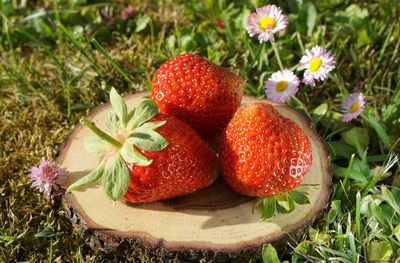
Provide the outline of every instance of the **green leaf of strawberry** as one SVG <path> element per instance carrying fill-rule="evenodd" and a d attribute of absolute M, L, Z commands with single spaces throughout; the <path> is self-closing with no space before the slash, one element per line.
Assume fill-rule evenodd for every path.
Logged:
<path fill-rule="evenodd" d="M 136 165 L 143 166 L 147 166 L 151 164 L 153 160 L 150 160 L 144 156 L 138 151 L 133 147 L 133 141 L 129 138 L 128 138 L 120 150 L 120 153 L 125 161 L 129 163 L 135 163 Z"/>
<path fill-rule="evenodd" d="M 271 197 L 268 197 L 263 200 L 263 206 L 264 204 L 263 211 L 261 217 L 262 221 L 263 221 L 270 218 L 274 216 L 276 209 L 276 202 L 275 198 Z"/>
<path fill-rule="evenodd" d="M 308 199 L 307 195 L 300 191 L 294 189 L 288 192 L 288 193 L 290 196 L 296 203 L 301 204 L 305 204 L 309 203 L 309 199 Z"/>
<path fill-rule="evenodd" d="M 110 146 L 110 144 L 96 136 L 88 136 L 90 137 L 86 137 L 84 141 L 84 147 L 85 149 L 90 155 L 98 157 L 104 156 L 107 152 L 107 150 Z"/>
<path fill-rule="evenodd" d="M 120 199 L 126 192 L 129 186 L 130 180 L 130 174 L 120 153 L 117 153 L 114 157 L 113 163 L 109 168 L 105 170 L 103 175 L 102 180 L 103 187 L 107 196 L 114 201 Z"/>
<path fill-rule="evenodd" d="M 73 184 L 68 190 L 71 191 L 101 178 L 106 194 L 114 201 L 122 197 L 126 192 L 129 186 L 129 181 L 130 175 L 125 163 L 131 163 L 140 166 L 148 166 L 153 162 L 137 150 L 158 151 L 163 149 L 168 146 L 168 141 L 159 134 L 155 130 L 165 124 L 165 121 L 144 123 L 152 118 L 159 112 L 155 102 L 148 100 L 142 101 L 137 108 L 132 110 L 128 116 L 126 103 L 113 87 L 110 93 L 110 99 L 113 109 L 105 118 L 108 128 L 112 131 L 115 138 L 100 129 L 92 122 L 83 118 L 81 122 L 94 132 L 98 136 L 90 136 L 85 139 L 84 146 L 88 153 L 94 156 L 107 158 L 102 161 L 98 168 Z M 104 162 L 114 154 L 114 159 L 111 166 L 104 171 Z"/>
<path fill-rule="evenodd" d="M 110 94 L 110 101 L 114 110 L 117 115 L 123 126 L 124 127 L 126 127 L 127 121 L 127 107 L 125 102 L 121 96 L 119 95 L 115 89 L 116 88 L 112 88 Z"/>
<path fill-rule="evenodd" d="M 305 189 L 299 190 L 292 189 L 292 190 L 280 193 L 274 196 L 265 197 L 260 199 L 254 206 L 252 210 L 253 215 L 256 207 L 262 204 L 261 222 L 268 219 L 279 213 L 288 213 L 292 212 L 295 208 L 295 203 L 302 205 L 310 203 L 307 195 L 308 194 Z"/>
<path fill-rule="evenodd" d="M 129 121 L 127 125 L 127 130 L 131 132 L 137 127 L 154 117 L 158 112 L 158 108 L 156 103 L 153 101 L 149 100 L 145 100 L 136 108 L 131 119 Z"/>
<path fill-rule="evenodd" d="M 106 124 L 109 130 L 114 131 L 112 132 L 117 133 L 121 126 L 121 124 L 120 120 L 115 111 L 110 111 L 107 115 L 105 119 Z"/>
<path fill-rule="evenodd" d="M 78 188 L 82 186 L 93 182 L 99 179 L 103 174 L 104 173 L 105 161 L 103 160 L 97 168 L 90 173 L 84 177 L 83 177 L 69 186 L 65 193 L 67 193 Z"/>

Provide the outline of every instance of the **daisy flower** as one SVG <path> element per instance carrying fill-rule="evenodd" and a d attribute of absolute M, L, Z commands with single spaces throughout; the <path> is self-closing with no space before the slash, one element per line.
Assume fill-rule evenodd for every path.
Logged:
<path fill-rule="evenodd" d="M 53 162 L 46 161 L 46 160 L 43 156 L 40 162 L 39 167 L 32 167 L 31 172 L 28 176 L 32 182 L 31 188 L 36 187 L 41 192 L 46 191 L 48 195 L 52 194 L 53 189 L 55 191 L 59 190 L 59 186 L 66 181 L 66 177 L 64 176 L 67 172 L 65 168 L 60 169 L 60 165 L 57 165 Z"/>
<path fill-rule="evenodd" d="M 344 122 L 348 122 L 353 119 L 357 117 L 363 112 L 365 103 L 365 96 L 361 93 L 354 93 L 350 95 L 343 101 L 342 106 L 342 112 L 344 113 L 342 117 L 342 121 Z"/>
<path fill-rule="evenodd" d="M 334 55 L 331 54 L 331 51 L 328 51 L 321 47 L 317 45 L 310 50 L 306 50 L 306 55 L 301 58 L 300 63 L 298 70 L 305 70 L 304 75 L 302 82 L 315 87 L 315 83 L 314 79 L 322 81 L 328 77 L 328 73 L 335 68 L 334 64 L 335 64 Z"/>
<path fill-rule="evenodd" d="M 283 103 L 284 101 L 288 99 L 292 96 L 297 92 L 300 81 L 296 75 L 292 71 L 285 69 L 286 70 L 274 72 L 264 86 L 266 95 L 268 99 L 274 102 L 279 102 Z"/>
<path fill-rule="evenodd" d="M 251 13 L 248 19 L 248 25 L 245 27 L 251 37 L 259 33 L 258 39 L 260 43 L 264 42 L 268 42 L 268 40 L 275 41 L 274 36 L 275 33 L 284 31 L 288 22 L 288 17 L 282 13 L 282 9 L 274 5 L 269 5 L 259 8 L 257 8 L 255 13 Z"/>

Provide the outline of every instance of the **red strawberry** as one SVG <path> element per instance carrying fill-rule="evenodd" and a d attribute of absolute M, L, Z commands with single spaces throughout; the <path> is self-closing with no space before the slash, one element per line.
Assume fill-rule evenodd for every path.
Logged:
<path fill-rule="evenodd" d="M 188 194 L 211 184 L 217 178 L 217 158 L 214 152 L 190 126 L 172 116 L 159 113 L 155 102 L 150 100 L 143 101 L 135 110 L 128 114 L 126 105 L 122 98 L 112 89 L 110 99 L 114 110 L 109 113 L 106 118 L 106 123 L 113 135 L 107 134 L 96 127 L 94 123 L 84 119 L 81 121 L 87 126 L 99 137 L 91 136 L 86 138 L 84 146 L 90 154 L 101 157 L 102 161 L 96 169 L 67 188 L 68 192 L 88 183 L 101 179 L 103 187 L 107 196 L 115 201 L 123 197 L 132 202 L 148 202 Z"/>
<path fill-rule="evenodd" d="M 205 187 L 211 184 L 216 178 L 216 155 L 191 127 L 174 117 L 163 114 L 158 114 L 149 121 L 154 122 L 167 121 L 164 125 L 155 130 L 167 140 L 169 144 L 165 149 L 155 152 L 139 150 L 144 156 L 153 161 L 149 166 L 139 166 L 132 163 L 126 163 L 130 173 L 130 184 L 127 193 L 123 196 L 128 200 L 134 202 L 148 202 L 188 194 Z"/>
<path fill-rule="evenodd" d="M 280 115 L 274 107 L 266 103 L 260 102 L 245 105 L 236 112 L 233 118 L 229 123 L 223 135 L 219 153 L 219 159 L 223 175 L 227 183 L 237 192 L 244 195 L 265 197 L 269 196 L 298 187 L 303 180 L 304 175 L 309 171 L 312 160 L 311 144 L 308 138 L 298 125 L 294 122 Z"/>
<path fill-rule="evenodd" d="M 187 123 L 199 133 L 203 138 L 210 139 L 219 136 L 239 106 L 241 101 L 244 87 L 244 81 L 238 76 L 216 65 L 197 55 L 191 54 L 182 54 L 164 63 L 156 72 L 153 78 L 152 83 L 153 87 L 151 97 L 157 104 L 161 113 L 172 115 Z"/>

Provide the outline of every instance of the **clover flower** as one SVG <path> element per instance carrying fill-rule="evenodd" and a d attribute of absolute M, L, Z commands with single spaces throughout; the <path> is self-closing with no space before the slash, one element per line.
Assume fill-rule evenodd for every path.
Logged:
<path fill-rule="evenodd" d="M 130 14 L 131 15 L 134 14 L 135 10 L 133 7 L 127 7 L 121 12 L 121 16 L 122 20 L 126 20 Z"/>
<path fill-rule="evenodd" d="M 323 81 L 328 77 L 328 73 L 335 68 L 334 64 L 336 63 L 334 59 L 335 55 L 331 55 L 331 51 L 328 51 L 321 47 L 317 45 L 310 50 L 306 50 L 306 55 L 301 58 L 300 63 L 298 70 L 302 70 L 306 69 L 304 73 L 304 77 L 302 81 L 303 83 L 308 84 L 315 87 L 315 81 L 313 80 L 318 80 Z"/>
<path fill-rule="evenodd" d="M 275 41 L 274 36 L 275 33 L 284 31 L 288 23 L 288 17 L 282 13 L 282 9 L 274 5 L 269 5 L 259 8 L 257 8 L 255 13 L 251 13 L 248 19 L 248 25 L 245 27 L 251 37 L 259 33 L 258 39 L 260 43 L 264 42 L 268 42 L 268 40 Z"/>
<path fill-rule="evenodd" d="M 224 25 L 223 20 L 222 21 L 221 19 L 217 21 L 217 27 L 219 28 L 223 28 Z"/>
<path fill-rule="evenodd" d="M 38 167 L 32 167 L 31 172 L 28 176 L 32 182 L 31 188 L 37 188 L 41 192 L 45 191 L 49 195 L 53 193 L 53 189 L 55 191 L 59 190 L 59 186 L 66 181 L 66 177 L 64 176 L 67 172 L 65 168 L 60 168 L 60 165 L 57 165 L 53 162 L 46 161 L 46 160 L 43 156 Z"/>
<path fill-rule="evenodd" d="M 350 95 L 343 101 L 342 106 L 342 112 L 344 113 L 342 117 L 342 121 L 344 122 L 348 122 L 357 117 L 363 112 L 365 103 L 365 96 L 361 93 L 354 93 Z"/>
<path fill-rule="evenodd" d="M 283 103 L 284 101 L 288 99 L 296 93 L 297 93 L 300 81 L 296 75 L 292 71 L 285 69 L 286 70 L 274 72 L 264 86 L 266 95 L 268 99 L 274 102 L 279 102 Z"/>

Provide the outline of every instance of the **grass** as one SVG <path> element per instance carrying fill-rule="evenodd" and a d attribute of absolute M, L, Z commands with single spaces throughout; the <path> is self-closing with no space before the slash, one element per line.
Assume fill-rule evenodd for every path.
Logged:
<path fill-rule="evenodd" d="M 248 36 L 244 26 L 250 12 L 267 3 L 258 0 L 229 3 L 225 1 L 126 1 L 43 1 L 45 8 L 40 8 L 35 1 L 0 0 L 0 139 L 0 262 L 92 261 L 97 262 L 120 261 L 124 259 L 91 250 L 71 227 L 58 203 L 32 190 L 26 176 L 32 166 L 37 166 L 42 155 L 51 160 L 67 134 L 90 109 L 106 101 L 111 86 L 123 93 L 129 93 L 148 88 L 153 74 L 163 62 L 183 52 L 197 53 L 241 76 L 246 80 L 246 94 L 264 97 L 263 84 L 279 67 L 270 43 L 259 45 L 256 39 Z M 397 261 L 400 257 L 400 188 L 399 165 L 395 155 L 399 152 L 400 122 L 400 2 L 384 0 L 379 2 L 371 1 L 322 0 L 316 3 L 292 1 L 278 3 L 289 16 L 290 23 L 286 31 L 277 37 L 276 45 L 283 65 L 294 70 L 305 50 L 317 44 L 329 49 L 336 55 L 337 63 L 328 80 L 314 87 L 301 86 L 297 98 L 287 102 L 293 107 L 309 115 L 313 121 L 313 125 L 330 150 L 334 186 L 330 208 L 321 220 L 314 225 L 303 239 L 288 245 L 293 248 L 291 253 L 279 255 L 280 259 L 295 262 L 317 262 L 322 260 L 335 262 Z M 340 109 L 343 98 L 353 92 L 363 92 L 367 99 L 367 106 L 361 117 L 347 124 L 340 122 Z M 133 6 L 137 11 L 124 22 L 119 14 L 126 6 Z M 217 28 L 217 22 L 222 19 L 224 28 Z M 126 260 L 135 261 L 134 257 Z"/>

